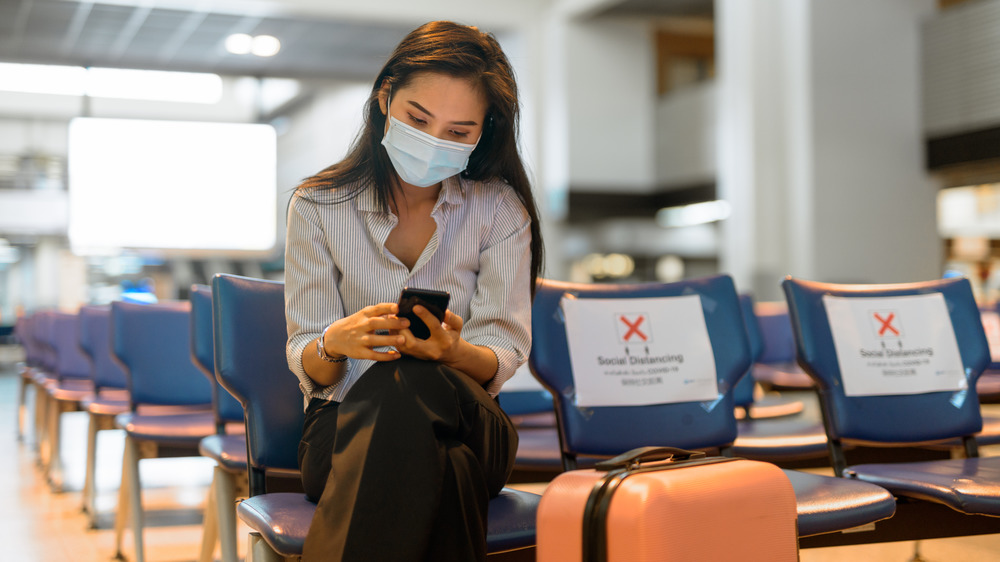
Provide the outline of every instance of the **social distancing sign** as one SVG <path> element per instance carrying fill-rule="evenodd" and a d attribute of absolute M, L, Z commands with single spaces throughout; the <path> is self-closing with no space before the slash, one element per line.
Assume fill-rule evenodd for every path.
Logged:
<path fill-rule="evenodd" d="M 934 294 L 872 298 L 842 297 L 824 295 L 823 302 L 827 313 L 839 363 L 845 395 L 852 396 L 897 395 L 962 390 L 968 387 L 953 328 L 943 295 Z"/>
<path fill-rule="evenodd" d="M 561 306 L 566 320 L 566 330 L 576 395 L 576 405 L 585 407 L 647 405 L 655 404 L 715 400 L 718 395 L 716 368 L 699 295 L 634 299 L 601 299 L 579 298 L 567 294 L 562 300 Z"/>

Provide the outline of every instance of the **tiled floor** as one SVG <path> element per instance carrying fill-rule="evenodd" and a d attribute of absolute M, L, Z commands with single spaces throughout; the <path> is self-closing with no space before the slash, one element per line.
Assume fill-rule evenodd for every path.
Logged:
<path fill-rule="evenodd" d="M 4 545 L 2 560 L 100 562 L 111 560 L 115 555 L 113 513 L 116 505 L 123 437 L 119 431 L 102 431 L 99 442 L 98 489 L 99 528 L 91 531 L 81 510 L 81 494 L 86 435 L 86 418 L 80 414 L 63 415 L 63 458 L 66 465 L 66 492 L 52 494 L 38 467 L 30 433 L 24 443 L 16 440 L 17 378 L 12 366 L 0 364 L 0 449 L 10 453 L 0 456 L 0 497 L 4 500 L 0 513 L 0 544 Z M 145 535 L 146 559 L 151 562 L 184 562 L 198 560 L 202 541 L 201 512 L 211 479 L 212 463 L 204 459 L 152 459 L 141 462 L 147 525 Z M 920 560 L 931 562 L 977 561 L 1000 561 L 1000 534 L 981 537 L 920 541 Z M 914 560 L 915 543 L 903 543 L 803 550 L 800 554 L 802 562 L 867 561 L 901 562 Z M 131 532 L 125 531 L 124 554 L 133 560 Z M 241 554 L 245 553 L 247 529 L 241 525 L 238 543 Z M 544 491 L 544 484 L 522 486 L 531 491 Z"/>

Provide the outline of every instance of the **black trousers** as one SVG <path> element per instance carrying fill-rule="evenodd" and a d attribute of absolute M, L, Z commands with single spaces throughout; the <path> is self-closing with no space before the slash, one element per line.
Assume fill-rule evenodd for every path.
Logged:
<path fill-rule="evenodd" d="M 307 409 L 299 458 L 305 492 L 318 504 L 304 546 L 303 561 L 407 561 L 436 560 L 459 561 L 485 560 L 487 503 L 500 492 L 512 470 L 518 437 L 511 421 L 484 389 L 466 375 L 440 364 L 405 357 L 400 360 L 375 364 L 355 383 L 341 404 L 313 399 Z"/>

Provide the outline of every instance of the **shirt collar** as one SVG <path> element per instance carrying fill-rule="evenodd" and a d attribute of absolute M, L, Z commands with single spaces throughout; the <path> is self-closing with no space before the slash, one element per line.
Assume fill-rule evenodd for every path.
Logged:
<path fill-rule="evenodd" d="M 457 175 L 444 179 L 442 182 L 442 188 L 434 208 L 435 210 L 440 207 L 442 203 L 448 203 L 452 205 L 459 205 L 463 203 L 465 199 L 465 194 L 470 181 Z M 361 191 L 357 197 L 357 207 L 360 211 L 379 212 L 381 211 L 377 201 L 375 189 L 369 187 Z"/>

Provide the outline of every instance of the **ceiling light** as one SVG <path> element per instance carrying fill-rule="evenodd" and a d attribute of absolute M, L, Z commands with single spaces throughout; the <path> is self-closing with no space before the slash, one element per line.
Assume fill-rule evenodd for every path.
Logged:
<path fill-rule="evenodd" d="M 221 100 L 224 88 L 222 78 L 217 74 L 105 68 L 89 68 L 87 72 L 87 94 L 94 97 L 214 104 Z"/>
<path fill-rule="evenodd" d="M 225 47 L 228 52 L 234 54 L 241 55 L 250 53 L 253 43 L 253 39 L 250 35 L 239 33 L 228 36 L 225 41 Z"/>
<path fill-rule="evenodd" d="M 251 50 L 252 54 L 262 57 L 268 57 L 273 56 L 279 52 L 280 48 L 280 42 L 276 37 L 268 35 L 261 35 L 253 37 Z"/>
<path fill-rule="evenodd" d="M 215 104 L 222 98 L 223 86 L 221 77 L 214 74 L 122 69 L 0 63 L 0 91 L 6 91 L 106 98 Z"/>
<path fill-rule="evenodd" d="M 63 66 L 5 63 L 0 63 L 0 90 L 17 92 L 82 96 L 85 92 L 84 82 L 87 70 L 77 66 Z"/>

